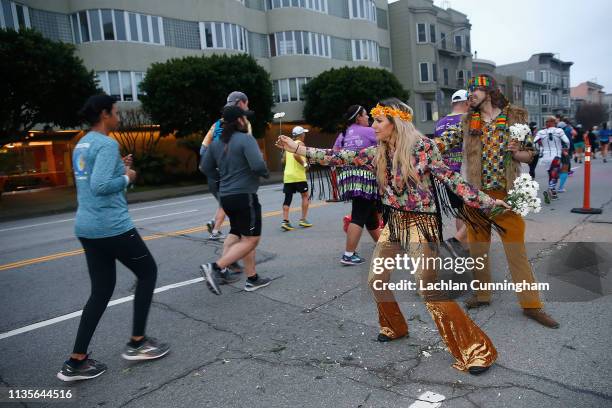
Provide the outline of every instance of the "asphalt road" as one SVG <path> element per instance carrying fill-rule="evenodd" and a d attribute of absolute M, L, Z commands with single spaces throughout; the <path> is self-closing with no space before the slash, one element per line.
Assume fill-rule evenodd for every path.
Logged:
<path fill-rule="evenodd" d="M 560 330 L 547 329 L 523 317 L 513 293 L 499 292 L 490 307 L 469 314 L 492 338 L 500 354 L 496 365 L 483 376 L 475 377 L 456 371 L 421 300 L 414 293 L 403 296 L 401 305 L 410 326 L 410 337 L 384 345 L 375 341 L 378 328 L 376 309 L 365 283 L 369 265 L 342 267 L 338 261 L 344 246 L 341 217 L 351 210 L 348 204 L 314 202 L 309 215 L 314 227 L 287 232 L 280 231 L 281 185 L 263 186 L 259 192 L 264 214 L 262 239 L 258 253 L 258 273 L 276 278 L 270 286 L 253 293 L 242 291 L 244 281 L 225 287 L 223 296 L 213 296 L 199 279 L 198 265 L 214 259 L 222 244 L 207 241 L 203 225 L 215 213 L 216 203 L 211 196 L 193 196 L 132 205 L 129 211 L 159 265 L 157 288 L 147 333 L 172 344 L 172 354 L 157 362 L 131 364 L 119 356 L 130 333 L 134 277 L 120 265 L 115 293 L 89 347 L 94 358 L 105 362 L 110 368 L 101 378 L 69 386 L 75 394 L 74 400 L 48 403 L 55 407 L 187 407 L 197 406 L 284 407 L 383 407 L 600 407 L 612 405 L 611 303 L 609 270 L 602 276 L 603 296 L 595 295 L 584 301 L 568 301 L 553 296 L 545 308 L 562 323 Z M 71 349 L 78 324 L 78 315 L 89 295 L 89 281 L 84 258 L 73 232 L 73 213 L 0 223 L 0 387 L 38 388 L 67 387 L 54 377 Z M 527 238 L 530 257 L 540 281 L 551 279 L 554 271 L 536 267 L 564 255 L 563 242 L 599 242 L 612 247 L 612 163 L 602 164 L 600 158 L 593 163 L 591 204 L 604 209 L 603 215 L 591 216 L 570 213 L 570 208 L 582 206 L 582 166 L 568 182 L 568 191 L 539 214 L 527 217 Z M 492 256 L 495 276 L 502 279 L 508 274 L 503 256 Z M 364 233 L 359 252 L 369 260 L 374 245 Z M 291 218 L 297 222 L 299 199 L 295 195 Z M 544 185 L 545 169 L 538 168 L 538 180 Z"/>

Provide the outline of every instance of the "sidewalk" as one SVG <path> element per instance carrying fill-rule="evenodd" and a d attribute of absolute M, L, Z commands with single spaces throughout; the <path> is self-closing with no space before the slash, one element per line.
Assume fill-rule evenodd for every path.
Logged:
<path fill-rule="evenodd" d="M 75 211 L 77 207 L 76 192 L 75 187 L 60 187 L 29 192 L 3 193 L 0 199 L 0 221 L 6 221 Z M 137 192 L 128 191 L 127 196 L 128 203 L 135 203 L 207 193 L 209 188 L 207 184 L 176 187 L 168 187 Z M 283 179 L 283 172 L 272 172 L 269 179 L 261 179 L 261 185 L 281 183 Z"/>

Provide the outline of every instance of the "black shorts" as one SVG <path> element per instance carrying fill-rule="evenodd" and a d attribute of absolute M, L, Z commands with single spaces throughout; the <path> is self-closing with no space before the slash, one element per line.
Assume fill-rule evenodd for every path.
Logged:
<path fill-rule="evenodd" d="M 351 224 L 352 223 L 362 228 L 365 226 L 368 230 L 375 230 L 379 228 L 378 207 L 377 200 L 369 200 L 358 197 L 352 198 Z"/>
<path fill-rule="evenodd" d="M 261 206 L 258 200 L 257 194 L 234 194 L 236 195 L 221 196 L 221 205 L 226 214 L 229 218 L 230 222 L 230 234 L 238 236 L 261 236 L 262 222 Z"/>
<path fill-rule="evenodd" d="M 283 193 L 287 194 L 302 193 L 308 192 L 308 184 L 305 180 L 304 182 L 284 183 L 283 192 Z"/>

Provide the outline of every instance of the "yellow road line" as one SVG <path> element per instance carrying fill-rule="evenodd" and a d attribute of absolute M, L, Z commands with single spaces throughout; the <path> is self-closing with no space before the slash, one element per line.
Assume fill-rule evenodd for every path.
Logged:
<path fill-rule="evenodd" d="M 47 262 L 58 259 L 79 255 L 85 253 L 81 248 L 76 250 L 57 253 L 41 257 L 22 260 L 11 263 L 0 265 L 0 271 L 18 268 L 30 265 Z M 158 239 L 200 232 L 205 230 L 205 226 L 200 226 L 171 232 L 154 234 L 142 237 L 144 241 L 148 241 Z M 273 211 L 262 214 L 262 218 L 266 218 L 281 215 L 283 211 Z M 316 208 L 328 205 L 327 201 L 310 204 L 309 208 Z M 301 211 L 301 208 L 297 207 L 293 207 L 288 211 L 293 212 Z M 223 224 L 225 226 L 229 224 L 226 220 Z"/>

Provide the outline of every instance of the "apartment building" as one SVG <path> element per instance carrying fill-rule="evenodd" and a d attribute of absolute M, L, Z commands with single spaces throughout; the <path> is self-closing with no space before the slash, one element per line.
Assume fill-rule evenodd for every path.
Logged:
<path fill-rule="evenodd" d="M 106 92 L 130 104 L 138 101 L 140 84 L 150 64 L 178 57 L 224 53 L 246 53 L 252 55 L 272 76 L 276 104 L 275 110 L 286 112 L 286 121 L 298 121 L 302 119 L 303 99 L 301 88 L 309 79 L 328 69 L 346 66 L 367 66 L 391 69 L 391 58 L 387 0 L 184 0 L 162 1 L 138 0 L 0 0 L 0 26 L 18 29 L 24 27 L 36 29 L 48 38 L 74 44 L 86 67 L 95 71 L 102 87 Z"/>
<path fill-rule="evenodd" d="M 470 22 L 466 15 L 450 8 L 446 9 L 435 6 L 431 0 L 400 0 L 389 5 L 391 36 L 391 52 L 393 63 L 393 71 L 405 88 L 411 91 L 409 103 L 415 110 L 415 125 L 425 134 L 433 134 L 435 121 L 450 112 L 450 98 L 455 91 L 465 87 L 467 81 L 472 75 L 472 59 L 470 39 Z"/>
<path fill-rule="evenodd" d="M 542 53 L 533 55 L 526 61 L 497 66 L 495 72 L 498 74 L 509 76 L 514 76 L 536 83 L 541 84 L 543 88 L 540 95 L 540 103 L 542 116 L 540 120 L 544 121 L 546 116 L 559 114 L 565 116 L 569 116 L 571 107 L 570 94 L 570 69 L 574 62 L 567 62 L 555 57 L 554 53 Z M 538 126 L 544 126 L 544 122 L 539 122 Z"/>

